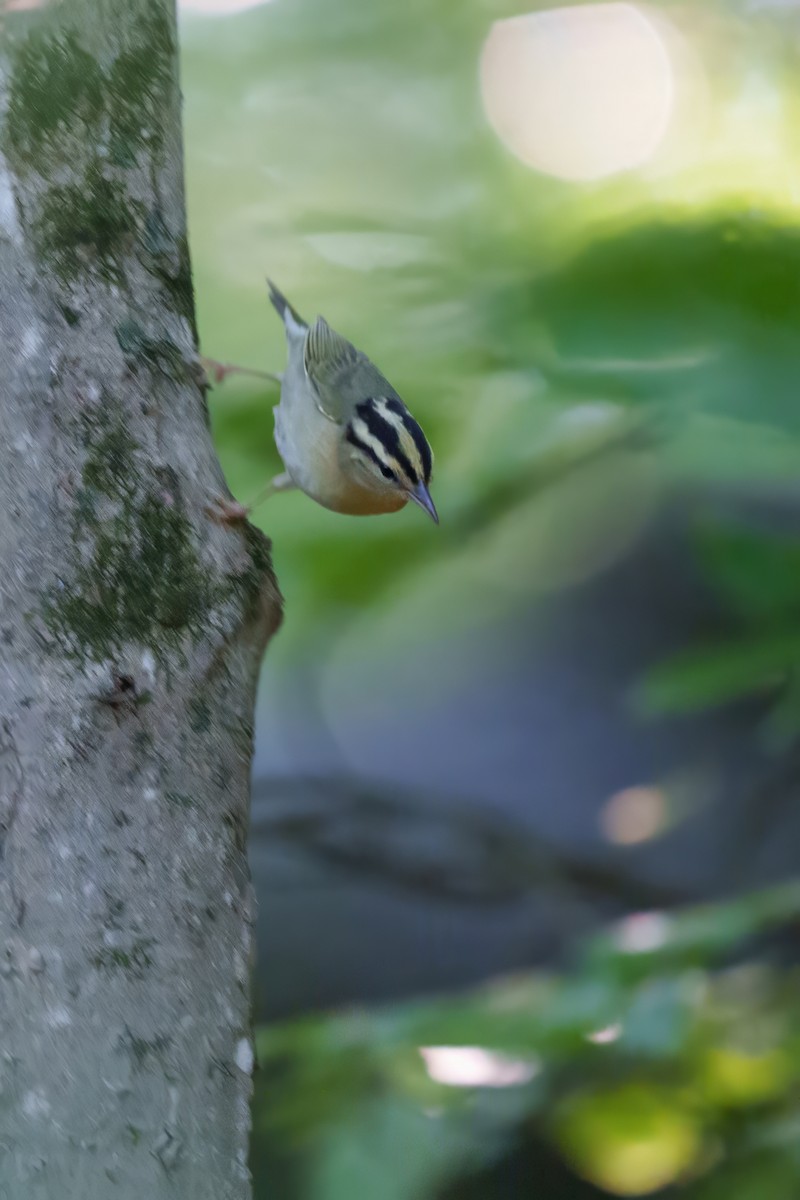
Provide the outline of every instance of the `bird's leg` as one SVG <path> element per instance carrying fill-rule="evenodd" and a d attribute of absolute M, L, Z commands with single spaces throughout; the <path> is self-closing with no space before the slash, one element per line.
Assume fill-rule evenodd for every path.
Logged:
<path fill-rule="evenodd" d="M 250 503 L 246 506 L 245 512 L 250 513 L 271 495 L 276 492 L 291 490 L 297 486 L 294 482 L 288 472 L 283 472 L 276 476 L 260 491 L 256 495 Z"/>
<path fill-rule="evenodd" d="M 282 383 L 282 375 L 278 373 L 265 372 L 230 364 L 226 364 L 204 356 L 200 356 L 199 361 L 208 384 L 222 384 L 230 374 L 242 374 L 278 383 Z"/>
<path fill-rule="evenodd" d="M 246 519 L 252 511 L 273 493 L 292 489 L 296 486 L 287 472 L 283 472 L 272 479 L 266 487 L 261 490 L 247 506 L 242 505 L 234 500 L 219 498 L 215 499 L 212 504 L 208 505 L 206 510 L 212 518 L 222 523 L 235 523 Z"/>

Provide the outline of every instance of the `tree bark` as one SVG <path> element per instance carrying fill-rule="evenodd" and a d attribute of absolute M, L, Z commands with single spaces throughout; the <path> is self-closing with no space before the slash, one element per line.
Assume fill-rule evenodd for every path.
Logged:
<path fill-rule="evenodd" d="M 214 524 L 204 506 L 225 488 L 212 445 L 197 361 L 192 288 L 185 225 L 174 0 L 72 0 L 17 12 L 18 0 L 0 0 L 0 928 L 0 1196 L 3 1200 L 142 1199 L 241 1200 L 250 1195 L 247 1156 L 252 1061 L 249 994 L 253 907 L 245 856 L 254 693 L 262 651 L 281 614 L 266 542 L 254 529 Z"/>

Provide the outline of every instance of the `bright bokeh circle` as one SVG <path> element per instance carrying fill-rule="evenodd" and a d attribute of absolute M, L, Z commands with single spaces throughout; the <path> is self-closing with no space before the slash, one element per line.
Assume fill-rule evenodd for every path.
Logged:
<path fill-rule="evenodd" d="M 637 6 L 623 2 L 548 10 L 495 21 L 483 46 L 480 64 L 480 81 L 484 108 L 491 125 L 504 144 L 524 163 L 542 172 L 568 181 L 591 181 L 644 165 L 654 154 L 666 135 L 674 105 L 675 81 L 666 42 L 656 26 Z"/>

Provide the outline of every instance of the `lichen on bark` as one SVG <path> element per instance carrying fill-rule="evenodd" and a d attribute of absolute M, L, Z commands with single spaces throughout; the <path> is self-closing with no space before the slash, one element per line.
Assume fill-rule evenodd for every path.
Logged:
<path fill-rule="evenodd" d="M 198 380 L 192 288 L 184 214 L 174 13 L 169 0 L 67 0 L 3 17 L 0 70 L 0 339 L 3 348 L 0 457 L 0 720 L 4 752 L 16 765 L 3 806 L 0 909 L 0 1046 L 15 1047 L 11 1060 L 0 1060 L 0 1179 L 10 1200 L 49 1200 L 53 1196 L 132 1197 L 247 1200 L 248 1083 L 237 1049 L 247 1036 L 252 907 L 244 852 L 255 682 L 264 645 L 281 615 L 266 542 L 256 530 L 226 528 L 210 520 L 205 507 L 225 487 L 208 433 L 204 392 Z"/>
<path fill-rule="evenodd" d="M 134 166 L 141 151 L 151 155 L 162 146 L 164 135 L 163 110 L 170 101 L 176 51 L 173 23 L 159 0 L 135 4 L 135 16 L 125 26 L 126 41 L 105 68 L 85 46 L 86 28 L 64 26 L 58 21 L 38 21 L 32 26 L 13 55 L 6 126 L 8 143 L 24 167 L 49 170 L 53 158 L 69 140 L 76 138 L 82 147 L 101 148 L 113 164 L 124 168 Z M 91 15 L 85 6 L 82 15 Z"/>

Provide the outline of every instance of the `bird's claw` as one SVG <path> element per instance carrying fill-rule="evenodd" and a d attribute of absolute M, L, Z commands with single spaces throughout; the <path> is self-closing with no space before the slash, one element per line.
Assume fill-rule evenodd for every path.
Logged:
<path fill-rule="evenodd" d="M 206 385 L 217 385 L 222 383 L 231 375 L 237 374 L 264 380 L 279 384 L 282 382 L 282 374 L 261 371 L 233 364 L 226 363 L 204 356 L 199 356 L 198 360 Z"/>
<path fill-rule="evenodd" d="M 251 510 L 247 507 L 234 500 L 219 497 L 207 504 L 205 510 L 210 519 L 222 524 L 235 524 L 246 520 Z"/>
<path fill-rule="evenodd" d="M 238 368 L 234 365 L 222 363 L 216 360 L 200 355 L 199 360 L 200 366 L 204 374 L 206 382 L 210 384 L 222 384 L 230 374 L 237 372 Z"/>

